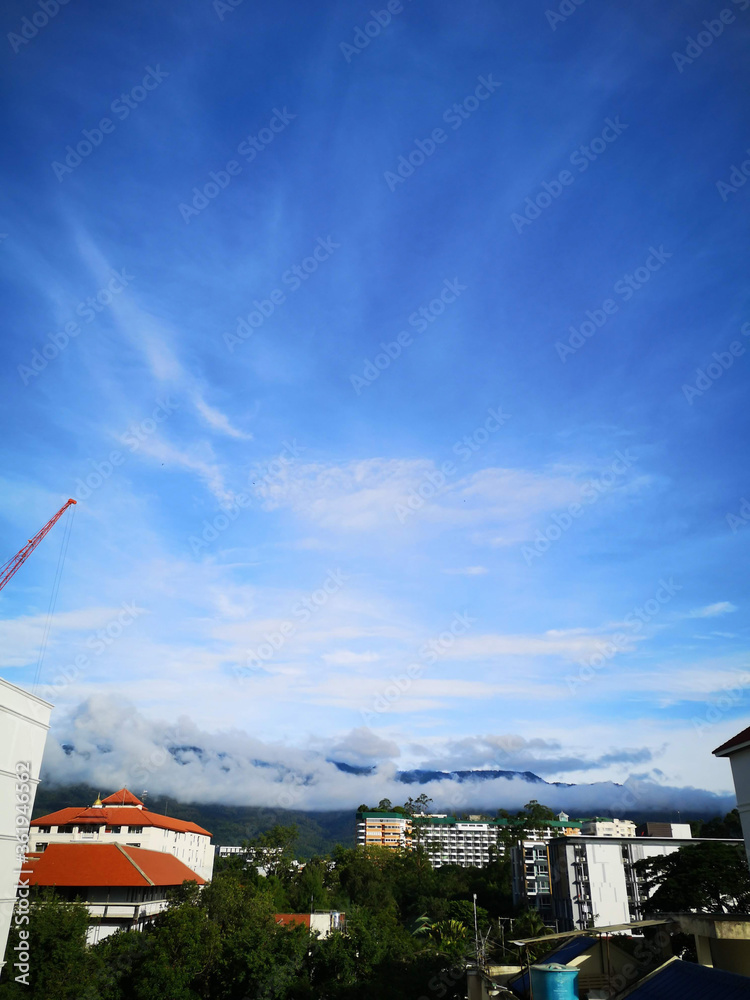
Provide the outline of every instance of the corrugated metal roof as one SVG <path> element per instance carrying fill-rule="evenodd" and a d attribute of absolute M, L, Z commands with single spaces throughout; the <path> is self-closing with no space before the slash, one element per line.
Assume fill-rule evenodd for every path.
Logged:
<path fill-rule="evenodd" d="M 674 959 L 656 971 L 625 995 L 629 1000 L 750 1000 L 750 978 L 721 970 L 698 965 Z"/>

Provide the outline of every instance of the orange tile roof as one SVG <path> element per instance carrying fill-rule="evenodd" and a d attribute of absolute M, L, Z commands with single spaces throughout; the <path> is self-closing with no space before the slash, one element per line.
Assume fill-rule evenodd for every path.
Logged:
<path fill-rule="evenodd" d="M 103 805 L 124 805 L 141 806 L 145 804 L 126 788 L 122 788 L 101 800 Z"/>
<path fill-rule="evenodd" d="M 105 887 L 140 886 L 177 886 L 190 879 L 202 886 L 206 881 L 171 854 L 113 844 L 57 844 L 49 845 L 41 856 L 27 859 L 22 870 L 22 879 L 28 878 L 32 885 L 83 887 L 100 886 Z"/>
<path fill-rule="evenodd" d="M 278 914 L 279 913 L 273 915 L 277 924 L 285 926 L 296 925 L 302 925 L 310 928 L 311 919 L 310 914 Z"/>
<path fill-rule="evenodd" d="M 122 806 L 114 808 L 98 807 L 81 808 L 75 807 L 68 807 L 35 819 L 31 821 L 31 826 L 102 825 L 154 827 L 188 833 L 195 833 L 210 837 L 211 833 L 194 823 L 154 813 L 144 809 L 133 807 Z"/>

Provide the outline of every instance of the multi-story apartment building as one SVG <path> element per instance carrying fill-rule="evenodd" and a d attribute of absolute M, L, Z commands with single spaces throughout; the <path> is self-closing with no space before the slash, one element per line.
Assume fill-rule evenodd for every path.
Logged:
<path fill-rule="evenodd" d="M 490 863 L 492 857 L 503 857 L 508 844 L 512 843 L 516 824 L 504 818 L 490 819 L 461 819 L 443 814 L 436 814 L 412 817 L 398 812 L 358 812 L 356 822 L 356 846 L 384 846 L 392 849 L 409 848 L 421 845 L 429 854 L 433 867 L 449 864 L 482 867 Z M 539 839 L 548 840 L 554 837 L 576 835 L 580 833 L 580 823 L 562 814 L 555 820 L 545 821 L 535 833 Z M 518 823 L 519 836 L 523 834 L 523 827 Z"/>
<path fill-rule="evenodd" d="M 93 806 L 86 808 L 68 807 L 38 818 L 31 822 L 29 849 L 35 853 L 43 853 L 50 844 L 65 843 L 113 843 L 123 846 L 171 854 L 207 882 L 212 876 L 215 856 L 210 832 L 193 823 L 151 812 L 145 808 L 144 803 L 124 787 L 104 799 L 97 799 Z"/>
<path fill-rule="evenodd" d="M 598 817 L 583 822 L 581 828 L 581 834 L 585 836 L 606 837 L 636 837 L 636 824 L 632 821 L 626 820 L 603 818 Z M 668 831 L 667 836 L 672 835 Z"/>
<path fill-rule="evenodd" d="M 355 838 L 357 847 L 380 846 L 396 849 L 411 846 L 411 820 L 409 816 L 403 813 L 391 812 L 367 811 L 357 813 Z"/>
<path fill-rule="evenodd" d="M 559 838 L 549 842 L 549 866 L 553 908 L 553 920 L 560 931 L 582 929 L 595 925 L 601 926 L 625 924 L 642 919 L 647 908 L 647 897 L 634 869 L 634 863 L 639 860 L 666 855 L 697 842 L 691 838 L 633 837 L 581 837 L 575 839 Z M 734 840 L 725 843 L 742 843 Z"/>
<path fill-rule="evenodd" d="M 538 911 L 546 923 L 553 923 L 554 913 L 551 886 L 549 848 L 549 841 L 539 840 L 524 840 L 511 849 L 512 879 L 514 905 L 525 905 Z"/>

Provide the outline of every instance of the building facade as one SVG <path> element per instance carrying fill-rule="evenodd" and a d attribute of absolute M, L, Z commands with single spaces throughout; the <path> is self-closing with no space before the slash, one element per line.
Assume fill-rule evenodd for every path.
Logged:
<path fill-rule="evenodd" d="M 358 812 L 356 817 L 355 842 L 358 847 L 381 846 L 393 849 L 398 849 L 411 846 L 411 818 L 403 813 L 389 812 L 369 811 L 367 812 Z"/>
<path fill-rule="evenodd" d="M 368 812 L 358 812 L 356 822 L 356 843 L 358 847 L 381 846 L 393 849 L 413 848 L 419 845 L 426 850 L 434 868 L 449 864 L 465 867 L 484 867 L 494 858 L 503 857 L 509 844 L 513 843 L 516 825 L 519 837 L 523 835 L 523 827 L 504 818 L 488 819 L 461 819 L 443 814 L 435 814 L 411 817 L 405 814 L 393 812 Z M 533 834 L 540 840 L 549 840 L 554 837 L 579 835 L 581 823 L 566 817 L 545 821 Z"/>
<path fill-rule="evenodd" d="M 15 902 L 20 871 L 26 846 L 27 827 L 32 813 L 52 706 L 47 702 L 0 678 L 0 976 Z"/>
<path fill-rule="evenodd" d="M 636 825 L 633 821 L 627 820 L 601 818 L 597 817 L 583 822 L 581 828 L 581 834 L 586 836 L 603 837 L 636 837 Z M 671 831 L 666 831 L 665 836 L 671 836 Z"/>
<path fill-rule="evenodd" d="M 750 727 L 748 727 L 713 751 L 714 756 L 729 758 L 731 767 L 737 802 L 737 807 L 740 817 L 746 853 L 750 864 Z"/>
<path fill-rule="evenodd" d="M 551 885 L 549 847 L 549 841 L 541 840 L 524 840 L 511 848 L 512 881 L 514 906 L 525 906 L 537 910 L 545 922 L 551 924 L 554 920 L 554 912 Z"/>
<path fill-rule="evenodd" d="M 124 787 L 104 799 L 99 799 L 90 807 L 68 807 L 32 821 L 30 832 L 30 851 L 41 854 L 52 844 L 82 843 L 97 844 L 108 843 L 173 855 L 203 880 L 208 881 L 212 878 L 215 855 L 210 832 L 193 823 L 154 813 L 146 809 L 143 802 Z"/>
<path fill-rule="evenodd" d="M 554 920 L 560 931 L 584 929 L 594 925 L 603 926 L 629 923 L 643 919 L 648 909 L 648 898 L 634 868 L 635 861 L 665 856 L 681 848 L 701 841 L 685 838 L 638 837 L 630 838 L 582 837 L 573 839 L 559 838 L 549 843 L 550 875 Z M 728 844 L 740 841 L 723 841 Z"/>

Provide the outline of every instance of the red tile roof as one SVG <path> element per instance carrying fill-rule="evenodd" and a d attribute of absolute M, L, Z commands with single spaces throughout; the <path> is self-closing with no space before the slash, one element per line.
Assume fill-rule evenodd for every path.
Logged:
<path fill-rule="evenodd" d="M 310 927 L 311 919 L 310 914 L 274 914 L 274 918 L 276 923 L 284 926 L 299 925 Z"/>
<path fill-rule="evenodd" d="M 136 807 L 88 807 L 90 808 L 68 807 L 35 819 L 30 822 L 32 827 L 46 826 L 89 825 L 101 825 L 154 827 L 188 833 L 195 833 L 210 837 L 211 833 L 194 823 L 158 814 Z"/>
<path fill-rule="evenodd" d="M 101 800 L 103 805 L 122 805 L 141 806 L 145 804 L 126 788 L 122 788 Z"/>
<path fill-rule="evenodd" d="M 714 750 L 713 754 L 719 756 L 725 756 L 746 746 L 750 746 L 750 727 L 748 727 Z"/>
<path fill-rule="evenodd" d="M 22 871 L 22 880 L 28 877 L 31 885 L 81 887 L 100 886 L 104 887 L 141 886 L 178 886 L 188 879 L 203 885 L 206 881 L 171 854 L 113 844 L 57 844 L 49 845 L 41 855 L 27 858 Z"/>

